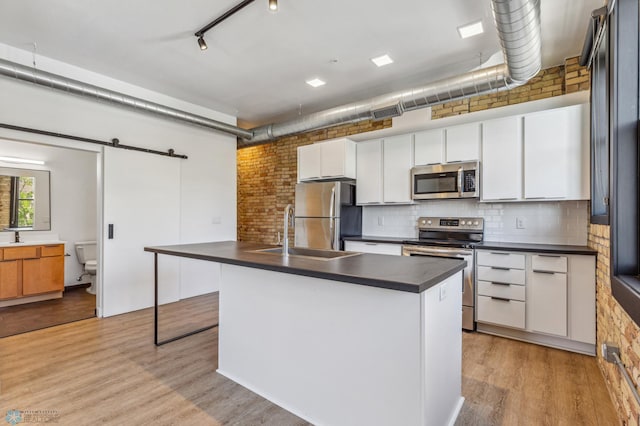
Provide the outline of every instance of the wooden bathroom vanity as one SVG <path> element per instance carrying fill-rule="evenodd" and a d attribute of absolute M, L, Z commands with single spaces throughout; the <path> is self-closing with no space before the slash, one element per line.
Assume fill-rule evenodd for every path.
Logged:
<path fill-rule="evenodd" d="M 46 243 L 19 243 L 0 245 L 0 307 L 8 306 L 62 297 L 64 286 L 64 242 L 48 242 Z"/>

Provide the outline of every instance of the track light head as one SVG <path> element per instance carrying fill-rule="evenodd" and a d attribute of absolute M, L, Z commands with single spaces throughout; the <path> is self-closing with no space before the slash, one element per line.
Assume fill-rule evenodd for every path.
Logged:
<path fill-rule="evenodd" d="M 278 1 L 276 0 L 269 0 L 269 10 L 272 11 L 277 11 L 278 7 Z"/>
<path fill-rule="evenodd" d="M 198 40 L 197 40 L 200 50 L 205 51 L 208 47 L 203 37 L 204 36 L 199 36 Z"/>

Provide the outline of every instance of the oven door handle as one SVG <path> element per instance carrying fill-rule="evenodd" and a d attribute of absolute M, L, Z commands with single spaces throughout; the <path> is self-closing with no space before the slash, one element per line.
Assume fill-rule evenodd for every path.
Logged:
<path fill-rule="evenodd" d="M 472 250 L 467 251 L 451 249 L 431 248 L 418 248 L 417 250 L 415 246 L 405 246 L 404 251 L 408 253 L 413 253 L 427 255 L 439 256 L 443 257 L 448 256 L 472 256 Z"/>
<path fill-rule="evenodd" d="M 464 189 L 462 185 L 463 185 L 463 168 L 461 167 L 460 166 L 457 173 L 458 173 L 457 179 L 458 177 L 458 189 L 459 197 L 462 197 Z"/>

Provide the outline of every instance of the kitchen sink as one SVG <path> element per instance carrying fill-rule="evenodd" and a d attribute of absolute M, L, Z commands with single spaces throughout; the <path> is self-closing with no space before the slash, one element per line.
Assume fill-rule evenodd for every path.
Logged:
<path fill-rule="evenodd" d="M 362 254 L 358 252 L 351 252 L 328 250 L 302 248 L 294 247 L 289 249 L 289 257 L 295 257 L 308 258 L 316 260 L 327 260 L 338 259 Z M 283 247 L 275 247 L 277 248 L 272 248 L 256 250 L 252 250 L 252 252 L 263 254 L 276 255 L 283 256 Z"/>

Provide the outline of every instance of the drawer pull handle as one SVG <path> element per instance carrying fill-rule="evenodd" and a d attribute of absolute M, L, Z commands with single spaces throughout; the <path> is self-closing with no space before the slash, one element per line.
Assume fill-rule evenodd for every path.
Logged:
<path fill-rule="evenodd" d="M 506 302 L 510 302 L 510 299 L 503 298 L 497 297 L 495 297 L 491 296 L 491 299 L 494 300 Z"/>
<path fill-rule="evenodd" d="M 510 283 L 496 282 L 491 282 L 491 284 L 504 286 L 508 286 L 512 285 Z"/>
<path fill-rule="evenodd" d="M 560 258 L 563 256 L 556 255 L 540 254 L 538 254 L 539 257 L 554 258 Z"/>
<path fill-rule="evenodd" d="M 510 269 L 511 268 L 502 267 L 498 267 L 492 266 L 491 269 L 498 270 L 509 271 Z"/>
<path fill-rule="evenodd" d="M 511 253 L 497 252 L 490 252 L 490 254 L 495 255 L 502 255 L 509 256 L 510 254 Z"/>
<path fill-rule="evenodd" d="M 376 246 L 377 244 L 378 243 L 366 242 L 365 241 L 365 245 L 367 245 Z"/>
<path fill-rule="evenodd" d="M 549 271 L 537 270 L 533 270 L 534 273 L 540 273 L 554 275 L 555 273 L 556 272 Z"/>

